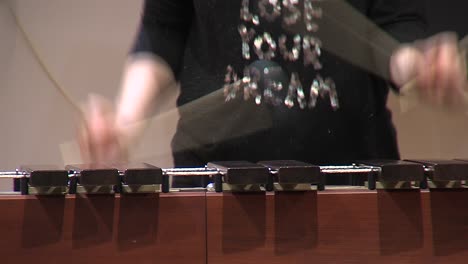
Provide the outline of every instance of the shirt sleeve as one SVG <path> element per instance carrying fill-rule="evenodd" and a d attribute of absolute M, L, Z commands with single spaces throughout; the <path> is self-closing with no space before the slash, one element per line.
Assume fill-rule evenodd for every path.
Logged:
<path fill-rule="evenodd" d="M 192 23 L 193 13 L 193 5 L 191 0 L 145 0 L 142 15 L 134 44 L 130 52 L 133 55 L 140 53 L 150 53 L 163 59 L 171 68 L 177 79 L 180 72 L 188 34 Z"/>

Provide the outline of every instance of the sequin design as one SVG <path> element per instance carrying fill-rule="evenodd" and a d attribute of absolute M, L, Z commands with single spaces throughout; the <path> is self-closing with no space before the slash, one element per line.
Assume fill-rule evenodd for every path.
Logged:
<path fill-rule="evenodd" d="M 236 98 L 240 92 L 244 92 L 243 93 L 244 100 L 248 100 L 252 97 L 258 105 L 261 103 L 262 97 L 258 88 L 259 73 L 257 73 L 253 70 L 248 67 L 244 68 L 244 75 L 240 80 L 231 65 L 227 67 L 227 72 L 225 76 L 225 83 L 223 89 L 225 101 L 228 102 Z"/>
<path fill-rule="evenodd" d="M 308 32 L 316 32 L 319 30 L 319 26 L 316 22 L 316 20 L 320 19 L 322 16 L 322 10 L 320 7 L 316 6 L 314 2 L 319 2 L 316 0 L 304 0 L 304 21 L 306 28 Z"/>
<path fill-rule="evenodd" d="M 324 98 L 328 95 L 330 100 L 331 107 L 335 110 L 339 108 L 338 94 L 337 93 L 334 81 L 332 79 L 328 78 L 324 80 L 319 74 L 312 83 L 310 90 L 310 96 L 308 106 L 309 108 L 313 108 L 317 105 L 317 100 L 319 97 Z"/>
<path fill-rule="evenodd" d="M 260 22 L 259 19 L 258 15 L 255 15 L 250 12 L 250 7 L 249 9 L 250 3 L 250 1 L 248 0 L 242 0 L 242 4 L 240 12 L 240 18 L 245 22 L 250 22 L 255 25 L 259 25 Z"/>
<path fill-rule="evenodd" d="M 254 46 L 255 52 L 257 55 L 259 59 L 265 59 L 270 60 L 276 56 L 275 53 L 276 53 L 277 45 L 269 33 L 265 32 L 262 36 L 257 36 L 254 41 Z M 265 52 L 263 48 L 264 44 L 268 45 L 267 46 L 267 50 Z"/>
<path fill-rule="evenodd" d="M 281 16 L 281 9 L 282 9 L 280 0 L 258 0 L 258 5 L 260 16 L 269 22 L 272 22 L 277 18 Z"/>
<path fill-rule="evenodd" d="M 286 26 L 290 26 L 295 24 L 298 23 L 302 15 L 302 14 L 299 8 L 299 0 L 283 0 L 283 5 L 284 9 L 283 14 L 283 22 Z"/>
<path fill-rule="evenodd" d="M 285 60 L 290 61 L 296 61 L 299 59 L 301 48 L 302 39 L 300 35 L 298 34 L 294 36 L 293 42 L 293 46 L 291 50 L 288 50 L 287 46 L 286 45 L 287 39 L 286 35 L 281 35 L 279 38 L 279 46 L 280 52 Z"/>
<path fill-rule="evenodd" d="M 302 46 L 303 50 L 304 62 L 304 66 L 313 65 L 313 66 L 315 70 L 319 70 L 322 68 L 322 64 L 320 63 L 319 58 L 321 55 L 321 47 L 322 45 L 320 40 L 312 36 L 305 36 L 303 39 L 303 44 Z"/>
<path fill-rule="evenodd" d="M 295 104 L 296 99 L 301 109 L 304 109 L 306 105 L 306 101 L 304 91 L 302 85 L 300 81 L 297 73 L 292 73 L 288 91 L 287 95 L 284 101 L 284 103 L 288 108 L 292 108 Z"/>
<path fill-rule="evenodd" d="M 242 0 L 241 4 L 240 17 L 243 22 L 238 28 L 242 43 L 242 58 L 253 62 L 243 70 L 243 77 L 239 78 L 232 67 L 228 65 L 224 88 L 226 101 L 236 98 L 239 93 L 243 93 L 243 100 L 249 100 L 254 99 L 256 104 L 266 103 L 276 105 L 282 104 L 288 108 L 313 109 L 317 104 L 317 100 L 329 97 L 331 108 L 335 110 L 339 108 L 338 96 L 335 83 L 331 78 L 322 78 L 319 72 L 323 67 L 320 58 L 322 54 L 322 41 L 314 34 L 319 31 L 319 21 L 324 13 L 319 5 L 322 0 L 258 0 L 256 5 L 247 0 Z M 309 94 L 305 93 L 299 73 L 292 71 L 290 77 L 282 78 L 287 75 L 279 64 L 273 63 L 273 59 L 280 58 L 286 63 L 296 63 L 302 56 L 304 69 L 312 69 L 311 75 L 315 72 L 316 76 L 310 85 Z M 271 23 L 277 23 L 280 18 L 280 24 L 290 33 L 293 29 L 298 32 L 294 36 L 283 34 L 277 37 L 264 30 Z M 251 7 L 257 7 L 258 14 L 251 13 Z M 264 63 L 268 60 L 272 63 Z M 287 91 L 282 92 L 287 87 Z"/>
<path fill-rule="evenodd" d="M 245 25 L 240 25 L 238 29 L 242 40 L 242 55 L 244 59 L 249 60 L 250 60 L 251 56 L 250 53 L 250 46 L 249 44 L 254 37 L 256 32 L 255 31 L 255 30 L 251 28 L 249 31 Z"/>

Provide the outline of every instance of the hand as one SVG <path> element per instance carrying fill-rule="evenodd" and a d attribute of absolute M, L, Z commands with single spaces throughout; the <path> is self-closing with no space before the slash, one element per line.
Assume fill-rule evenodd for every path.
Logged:
<path fill-rule="evenodd" d="M 110 102 L 96 95 L 90 95 L 89 101 L 84 110 L 84 118 L 78 137 L 82 158 L 84 163 L 99 164 L 108 164 L 125 162 L 127 160 L 129 136 L 117 125 L 116 118 L 112 105 Z"/>
<path fill-rule="evenodd" d="M 395 52 L 392 56 L 390 64 L 391 77 L 394 83 L 401 88 L 403 95 L 411 86 L 415 89 L 422 100 L 436 106 L 444 106 L 455 107 L 462 106 L 467 107 L 468 99 L 466 96 L 467 80 L 467 69 L 465 55 L 459 48 L 456 35 L 449 33 L 441 33 L 426 40 L 410 45 L 404 45 Z"/>

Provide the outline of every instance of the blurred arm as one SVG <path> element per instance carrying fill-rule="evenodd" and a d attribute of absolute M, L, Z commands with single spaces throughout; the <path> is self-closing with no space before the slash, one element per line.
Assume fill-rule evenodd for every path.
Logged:
<path fill-rule="evenodd" d="M 127 64 L 124 70 L 124 74 L 121 92 L 118 98 L 117 107 L 117 122 L 126 124 L 143 119 L 149 110 L 152 103 L 163 88 L 171 86 L 178 76 L 181 67 L 185 45 L 188 33 L 192 20 L 192 16 L 193 8 L 190 0 L 146 0 L 144 4 L 142 17 L 138 33 Z"/>
<path fill-rule="evenodd" d="M 83 159 L 87 162 L 113 162 L 127 159 L 128 149 L 143 130 L 146 116 L 159 93 L 167 87 L 173 87 L 181 66 L 186 40 L 191 23 L 192 6 L 190 0 L 145 0 L 142 17 L 137 36 L 123 74 L 122 86 L 115 106 L 97 96 L 91 96 L 85 114 L 85 123 L 79 133 L 79 141 Z"/>

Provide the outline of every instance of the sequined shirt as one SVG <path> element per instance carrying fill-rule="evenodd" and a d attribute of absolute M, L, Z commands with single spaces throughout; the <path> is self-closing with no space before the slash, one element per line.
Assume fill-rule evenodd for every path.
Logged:
<path fill-rule="evenodd" d="M 211 161 L 220 160 L 280 160 L 293 159 L 319 164 L 339 164 L 357 160 L 383 158 L 398 159 L 399 155 L 395 128 L 392 123 L 391 114 L 386 105 L 389 90 L 388 82 L 347 62 L 323 49 L 320 54 L 319 67 L 304 64 L 304 48 L 298 55 L 298 60 L 290 60 L 279 51 L 282 36 L 287 37 L 287 49 L 292 51 L 295 34 L 287 31 L 284 26 L 287 4 L 297 4 L 301 16 L 305 16 L 304 0 L 293 1 L 251 0 L 146 0 L 138 33 L 132 53 L 151 52 L 161 57 L 170 65 L 181 85 L 181 91 L 177 104 L 182 109 L 177 131 L 172 142 L 176 166 L 202 166 Z M 234 100 L 226 100 L 226 94 L 220 92 L 226 84 L 227 69 L 238 75 L 240 79 L 248 66 L 253 63 L 262 69 L 266 62 L 282 70 L 278 78 L 286 79 L 285 83 L 290 83 L 294 74 L 304 88 L 304 98 L 310 98 L 309 89 L 318 75 L 333 80 L 336 87 L 339 109 L 333 109 L 328 96 L 319 97 L 314 107 L 301 108 L 296 97 L 294 106 L 282 104 L 287 94 L 287 88 L 278 94 L 281 104 L 256 103 L 254 94 L 246 101 L 242 90 Z M 348 0 L 353 7 L 402 43 L 424 37 L 425 24 L 424 0 Z M 255 37 L 263 38 L 265 32 L 269 34 L 276 44 L 276 56 L 272 58 L 259 58 L 264 55 L 255 52 Z M 365 46 L 351 45 L 353 33 L 336 30 L 337 39 L 351 54 L 366 54 Z M 248 40 L 249 56 L 245 54 L 245 35 L 240 34 L 245 30 L 255 29 L 255 34 Z M 249 14 L 258 16 L 259 25 L 243 16 L 242 9 L 247 1 Z M 268 51 L 268 42 L 263 41 L 262 52 Z M 282 8 L 275 18 L 275 4 Z M 346 17 L 335 17 L 346 25 Z M 272 5 L 262 11 L 261 1 L 265 6 Z M 212 96 L 206 96 L 215 91 L 219 92 Z M 311 1 L 315 3 L 319 6 L 321 1 Z M 192 106 L 182 107 L 192 102 Z M 320 28 L 320 19 L 316 23 Z"/>

